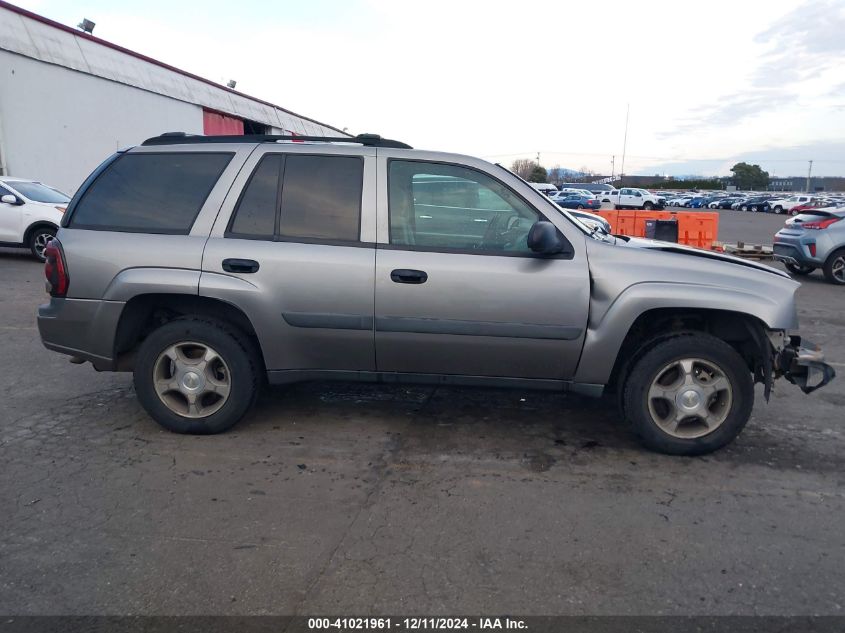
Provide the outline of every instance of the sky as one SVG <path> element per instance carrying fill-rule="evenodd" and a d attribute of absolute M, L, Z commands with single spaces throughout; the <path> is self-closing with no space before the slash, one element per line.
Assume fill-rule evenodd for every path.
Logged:
<path fill-rule="evenodd" d="M 814 175 L 845 175 L 845 0 L 602 0 L 534 3 L 466 0 L 324 0 L 219 2 L 210 0 L 18 0 L 15 4 L 71 26 L 86 17 L 96 22 L 94 35 L 220 83 L 235 79 L 238 90 L 353 133 L 370 132 L 405 141 L 415 147 L 471 154 L 509 165 L 515 158 L 540 158 L 541 164 L 610 174 L 613 157 L 616 171 L 632 174 L 725 175 L 739 159 L 757 163 L 775 176 L 805 175 L 812 159 Z"/>

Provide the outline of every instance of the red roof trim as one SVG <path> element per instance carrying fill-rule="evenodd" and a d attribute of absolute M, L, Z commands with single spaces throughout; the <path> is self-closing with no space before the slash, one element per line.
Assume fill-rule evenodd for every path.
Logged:
<path fill-rule="evenodd" d="M 334 130 L 343 134 L 347 134 L 335 127 L 296 113 L 280 106 L 242 93 L 199 76 L 146 56 L 79 30 L 65 25 L 2 0 L 0 0 L 0 8 L 5 9 L 49 26 L 72 34 L 76 36 L 115 50 L 163 68 L 250 100 L 282 111 L 297 117 Z"/>

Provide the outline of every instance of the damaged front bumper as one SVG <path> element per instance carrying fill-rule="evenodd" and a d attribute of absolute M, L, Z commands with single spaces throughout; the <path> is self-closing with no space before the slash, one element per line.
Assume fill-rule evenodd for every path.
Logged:
<path fill-rule="evenodd" d="M 836 375 L 834 368 L 824 362 L 824 355 L 820 348 L 807 342 L 803 344 L 800 336 L 794 335 L 789 337 L 789 342 L 783 345 L 779 350 L 777 346 L 773 366 L 776 375 L 782 375 L 790 382 L 797 385 L 804 393 L 810 393 L 828 384 Z"/>

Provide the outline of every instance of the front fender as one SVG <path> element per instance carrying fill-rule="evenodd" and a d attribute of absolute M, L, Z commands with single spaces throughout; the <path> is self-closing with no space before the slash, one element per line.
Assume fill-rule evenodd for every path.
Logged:
<path fill-rule="evenodd" d="M 608 302 L 599 294 L 594 293 L 584 346 L 574 381 L 605 384 L 609 381 L 618 353 L 632 325 L 643 314 L 654 309 L 703 309 L 733 312 L 754 317 L 770 328 L 786 330 L 797 327 L 797 319 L 794 308 L 794 303 L 777 296 L 771 296 L 737 288 L 715 285 L 665 281 L 638 283 L 630 286 Z"/>

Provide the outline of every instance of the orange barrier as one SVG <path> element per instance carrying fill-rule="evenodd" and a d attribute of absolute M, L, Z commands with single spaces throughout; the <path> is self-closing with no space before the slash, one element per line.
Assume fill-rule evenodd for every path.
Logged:
<path fill-rule="evenodd" d="M 714 242 L 718 236 L 719 214 L 714 212 L 689 212 L 645 211 L 601 210 L 595 212 L 611 223 L 612 233 L 636 237 L 645 237 L 645 226 L 646 220 L 676 220 L 678 224 L 678 243 L 693 246 L 711 251 Z"/>

